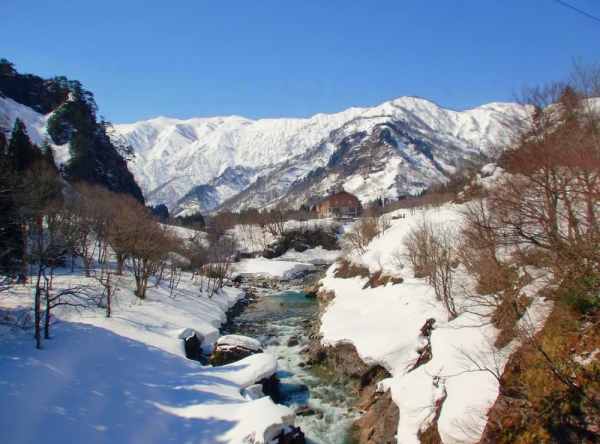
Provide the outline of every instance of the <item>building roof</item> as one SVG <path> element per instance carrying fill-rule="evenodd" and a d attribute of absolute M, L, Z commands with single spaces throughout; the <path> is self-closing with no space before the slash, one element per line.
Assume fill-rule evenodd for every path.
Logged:
<path fill-rule="evenodd" d="M 316 203 L 317 204 L 319 204 L 329 200 L 333 197 L 338 196 L 342 194 L 346 194 L 351 196 L 355 198 L 359 201 L 360 201 L 357 196 L 344 190 L 342 190 L 340 191 L 327 196 Z"/>

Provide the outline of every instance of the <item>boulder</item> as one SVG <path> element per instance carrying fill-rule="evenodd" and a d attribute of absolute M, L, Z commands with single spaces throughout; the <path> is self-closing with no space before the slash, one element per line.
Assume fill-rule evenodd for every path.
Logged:
<path fill-rule="evenodd" d="M 305 444 L 306 442 L 304 434 L 299 427 L 290 426 L 292 427 L 285 427 L 283 431 L 276 437 L 274 441 L 280 444 Z"/>
<path fill-rule="evenodd" d="M 295 346 L 299 344 L 299 340 L 297 336 L 296 335 L 292 335 L 287 341 L 286 345 L 289 347 Z"/>
<path fill-rule="evenodd" d="M 310 416 L 322 414 L 321 410 L 311 408 L 307 406 L 302 406 L 294 412 L 297 414 L 295 415 L 300 416 Z"/>
<path fill-rule="evenodd" d="M 262 392 L 265 396 L 269 396 L 275 403 L 281 403 L 280 381 L 274 374 L 267 378 L 264 378 L 256 383 L 262 385 Z"/>
<path fill-rule="evenodd" d="M 239 335 L 226 335 L 219 338 L 211 355 L 209 363 L 214 366 L 220 366 L 229 364 L 240 360 L 251 355 L 264 352 L 260 347 L 260 342 L 252 338 Z"/>
<path fill-rule="evenodd" d="M 190 328 L 186 328 L 179 336 L 180 339 L 183 339 L 184 343 L 184 349 L 186 358 L 193 360 L 200 360 L 202 356 L 202 343 L 204 340 L 204 336 L 200 333 Z"/>
<path fill-rule="evenodd" d="M 320 285 L 319 283 L 315 283 L 304 288 L 304 292 L 305 290 L 306 292 L 305 298 L 317 298 L 317 294 L 319 291 Z"/>

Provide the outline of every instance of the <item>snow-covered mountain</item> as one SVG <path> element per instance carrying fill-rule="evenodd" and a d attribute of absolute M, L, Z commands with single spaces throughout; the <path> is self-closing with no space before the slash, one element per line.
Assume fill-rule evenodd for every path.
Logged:
<path fill-rule="evenodd" d="M 427 100 L 411 97 L 403 97 L 372 108 L 352 108 L 336 114 L 318 114 L 308 119 L 290 118 L 253 120 L 237 116 L 179 120 L 162 117 L 130 124 L 115 125 L 117 136 L 135 148 L 137 158 L 129 165 L 149 204 L 164 203 L 176 213 L 200 210 L 204 212 L 222 208 L 241 209 L 251 207 L 263 207 L 283 199 L 291 206 L 312 203 L 334 188 L 343 188 L 358 195 L 363 201 L 418 192 L 437 180 L 443 180 L 445 171 L 452 171 L 463 160 L 487 154 L 491 146 L 500 141 L 503 123 L 515 109 L 514 104 L 494 103 L 460 112 L 442 108 Z M 33 141 L 40 143 L 46 134 L 46 122 L 48 117 L 14 101 L 0 97 L 0 125 L 9 131 L 16 116 L 20 116 L 26 123 Z M 68 146 L 54 146 L 57 163 L 64 163 L 69 159 Z"/>
<path fill-rule="evenodd" d="M 149 203 L 165 203 L 171 208 L 206 211 L 221 207 L 240 209 L 251 206 L 265 206 L 293 191 L 294 204 L 326 193 L 329 188 L 342 186 L 367 200 L 380 196 L 392 197 L 421 190 L 442 177 L 445 170 L 452 171 L 461 160 L 484 154 L 500 139 L 502 123 L 514 108 L 513 104 L 495 103 L 460 112 L 442 108 L 427 100 L 411 97 L 403 97 L 372 108 L 352 108 L 336 114 L 319 114 L 307 119 L 290 118 L 253 120 L 237 116 L 179 120 L 162 117 L 130 124 L 115 125 L 118 134 L 135 148 L 137 158 L 130 166 Z M 307 183 L 316 177 L 320 178 L 318 183 Z"/>

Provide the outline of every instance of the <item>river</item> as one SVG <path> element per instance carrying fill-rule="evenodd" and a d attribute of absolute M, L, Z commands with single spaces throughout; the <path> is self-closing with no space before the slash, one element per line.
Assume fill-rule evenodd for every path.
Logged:
<path fill-rule="evenodd" d="M 343 444 L 348 442 L 350 426 L 359 415 L 350 408 L 354 399 L 350 391 L 344 387 L 331 385 L 328 376 L 305 365 L 300 350 L 309 343 L 307 326 L 316 320 L 319 312 L 319 301 L 315 298 L 306 298 L 302 286 L 315 281 L 321 277 L 318 273 L 304 277 L 298 285 L 278 292 L 271 290 L 257 289 L 257 301 L 247 307 L 243 314 L 234 319 L 228 329 L 229 333 L 242 334 L 257 339 L 261 342 L 264 351 L 277 357 L 279 366 L 277 376 L 281 382 L 282 403 L 297 411 L 296 426 L 300 426 L 306 436 L 307 442 L 318 444 Z M 297 339 L 297 344 L 288 345 L 289 339 Z"/>

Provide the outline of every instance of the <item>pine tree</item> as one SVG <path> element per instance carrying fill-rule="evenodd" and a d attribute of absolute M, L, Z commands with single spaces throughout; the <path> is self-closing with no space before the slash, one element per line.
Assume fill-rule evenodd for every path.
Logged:
<path fill-rule="evenodd" d="M 4 161 L 4 157 L 6 153 L 7 144 L 8 144 L 4 131 L 0 126 L 0 163 Z"/>
<path fill-rule="evenodd" d="M 45 138 L 45 139 L 42 146 L 42 153 L 44 161 L 49 165 L 51 165 L 54 169 L 58 169 L 54 160 L 53 151 L 48 139 L 49 138 Z"/>
<path fill-rule="evenodd" d="M 6 150 L 8 161 L 15 170 L 19 171 L 23 171 L 37 159 L 41 158 L 41 152 L 38 146 L 32 143 L 28 136 L 25 124 L 20 118 L 16 118 L 14 126 Z"/>

